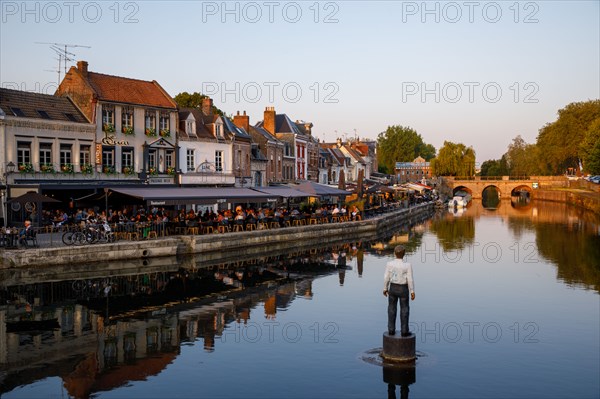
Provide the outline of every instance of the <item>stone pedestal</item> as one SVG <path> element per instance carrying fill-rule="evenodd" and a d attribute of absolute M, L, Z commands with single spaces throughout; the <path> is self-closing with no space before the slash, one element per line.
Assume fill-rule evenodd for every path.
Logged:
<path fill-rule="evenodd" d="M 398 332 L 396 335 L 389 335 L 387 332 L 383 334 L 383 347 L 382 356 L 385 360 L 393 362 L 410 362 L 416 360 L 416 337 L 413 333 L 406 337 L 402 337 Z"/>

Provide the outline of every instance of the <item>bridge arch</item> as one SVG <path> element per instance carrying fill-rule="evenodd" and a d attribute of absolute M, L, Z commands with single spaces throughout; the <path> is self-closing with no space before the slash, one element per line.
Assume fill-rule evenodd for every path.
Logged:
<path fill-rule="evenodd" d="M 460 186 L 455 187 L 452 192 L 453 196 L 459 191 L 463 191 L 468 193 L 469 195 L 473 196 L 473 191 L 472 189 L 468 187 L 463 185 L 458 185 Z"/>
<path fill-rule="evenodd" d="M 531 199 L 533 192 L 533 191 L 532 187 L 529 185 L 518 185 L 511 190 L 511 196 L 513 196 L 517 195 L 517 192 L 524 191 L 526 191 Z"/>
<path fill-rule="evenodd" d="M 491 188 L 494 188 L 498 193 L 499 198 L 502 198 L 503 196 L 502 191 L 498 185 L 494 184 L 488 184 L 483 188 L 481 192 L 483 197 L 483 193 L 487 190 Z"/>

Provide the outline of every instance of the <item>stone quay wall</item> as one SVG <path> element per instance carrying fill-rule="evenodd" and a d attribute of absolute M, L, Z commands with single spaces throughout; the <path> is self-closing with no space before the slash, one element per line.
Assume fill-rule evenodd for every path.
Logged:
<path fill-rule="evenodd" d="M 33 248 L 0 252 L 0 269 L 26 267 L 48 267 L 60 265 L 80 265 L 98 262 L 102 263 L 132 259 L 139 259 L 194 254 L 209 260 L 216 258 L 250 256 L 265 253 L 265 250 L 274 252 L 287 250 L 304 249 L 325 244 L 337 244 L 343 241 L 357 241 L 374 237 L 378 234 L 393 230 L 404 223 L 432 212 L 434 208 L 434 203 L 424 203 L 410 208 L 397 210 L 362 221 L 323 224 L 244 232 L 233 232 L 221 234 L 171 236 L 157 239 L 140 241 L 121 241 L 109 244 L 99 244 L 53 248 Z"/>

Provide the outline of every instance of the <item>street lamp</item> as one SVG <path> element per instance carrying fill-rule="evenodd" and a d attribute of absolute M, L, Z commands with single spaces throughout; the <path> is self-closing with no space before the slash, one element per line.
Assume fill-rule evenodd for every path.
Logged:
<path fill-rule="evenodd" d="M 6 165 L 6 169 L 4 173 L 4 186 L 2 187 L 1 194 L 2 217 L 4 226 L 8 224 L 7 223 L 6 200 L 9 186 L 8 181 L 8 176 L 16 171 L 16 165 L 11 161 Z"/>

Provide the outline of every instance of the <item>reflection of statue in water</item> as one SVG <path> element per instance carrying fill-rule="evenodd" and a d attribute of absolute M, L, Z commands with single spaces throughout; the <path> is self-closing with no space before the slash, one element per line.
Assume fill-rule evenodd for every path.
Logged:
<path fill-rule="evenodd" d="M 395 247 L 394 251 L 396 258 L 395 260 L 388 262 L 384 276 L 384 286 L 383 295 L 388 297 L 388 335 L 395 335 L 395 326 L 397 311 L 397 304 L 399 299 L 401 309 L 400 316 L 402 336 L 410 336 L 408 328 L 409 322 L 409 292 L 412 300 L 415 300 L 414 285 L 411 264 L 403 262 L 403 258 L 405 254 L 405 248 L 401 245 Z"/>
<path fill-rule="evenodd" d="M 337 263 L 339 276 L 339 281 L 340 287 L 344 285 L 345 278 L 346 264 L 346 253 L 342 251 L 339 256 Z"/>
<path fill-rule="evenodd" d="M 388 399 L 396 399 L 396 386 L 400 385 L 400 399 L 409 399 L 409 385 L 410 385 L 416 382 L 416 370 L 413 363 L 412 365 L 398 366 L 389 366 L 384 365 L 383 370 L 383 381 L 388 384 Z"/>

